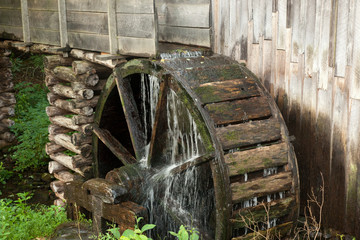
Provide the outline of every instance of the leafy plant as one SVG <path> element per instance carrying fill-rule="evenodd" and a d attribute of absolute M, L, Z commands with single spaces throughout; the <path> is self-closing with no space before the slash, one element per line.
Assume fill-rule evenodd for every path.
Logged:
<path fill-rule="evenodd" d="M 180 240 L 198 240 L 199 238 L 199 231 L 194 228 L 188 228 L 182 225 L 181 225 L 179 230 L 178 233 L 177 233 L 170 231 L 170 234 L 177 237 Z"/>
<path fill-rule="evenodd" d="M 15 123 L 10 129 L 15 133 L 19 144 L 11 148 L 13 151 L 12 158 L 16 160 L 16 164 L 15 171 L 22 171 L 28 168 L 38 168 L 46 164 L 45 160 L 47 156 L 44 149 L 45 145 L 48 141 L 47 137 L 48 135 L 48 126 L 50 123 L 46 114 L 45 109 L 48 104 L 46 97 L 47 90 L 39 84 L 32 84 L 23 82 L 15 85 L 15 90 L 17 91 L 16 98 L 17 102 L 15 110 L 15 115 L 14 119 Z"/>
<path fill-rule="evenodd" d="M 12 64 L 11 71 L 12 69 L 12 73 L 17 73 L 21 72 L 21 71 L 23 68 L 24 64 L 22 59 L 18 57 L 15 56 L 13 52 L 10 56 L 10 60 Z"/>
<path fill-rule="evenodd" d="M 3 162 L 0 162 L 0 184 L 6 184 L 6 181 L 12 177 L 13 174 L 14 173 L 8 170 L 4 168 L 6 167 L 3 167 Z M 0 191 L 0 195 L 2 195 L 1 189 Z"/>
<path fill-rule="evenodd" d="M 139 226 L 139 222 L 143 219 L 142 217 L 138 218 L 136 216 L 136 223 L 134 229 L 134 230 L 129 229 L 125 230 L 123 234 L 120 233 L 119 228 L 117 228 L 114 224 L 110 229 L 106 230 L 108 231 L 105 235 L 101 235 L 99 236 L 99 240 L 111 240 L 115 239 L 126 240 L 151 240 L 151 238 L 148 238 L 144 233 L 149 230 L 150 230 L 157 226 L 153 224 L 145 224 L 140 230 Z"/>
<path fill-rule="evenodd" d="M 24 193 L 17 193 L 18 199 L 14 201 L 7 199 L 0 199 L 0 239 L 23 239 L 21 240 L 33 239 L 37 237 L 46 237 L 51 235 L 56 227 L 61 224 L 68 221 L 64 209 L 54 206 L 37 205 L 34 209 L 25 202 L 33 196 L 30 193 L 26 192 Z"/>

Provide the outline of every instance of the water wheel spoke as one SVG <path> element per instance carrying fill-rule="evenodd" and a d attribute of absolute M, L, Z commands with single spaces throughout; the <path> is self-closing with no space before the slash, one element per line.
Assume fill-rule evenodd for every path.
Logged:
<path fill-rule="evenodd" d="M 212 154 L 207 154 L 203 155 L 187 161 L 171 169 L 170 174 L 174 175 L 175 174 L 179 174 L 183 172 L 192 167 L 201 165 L 214 159 L 214 155 Z"/>
<path fill-rule="evenodd" d="M 132 155 L 108 130 L 99 128 L 95 123 L 92 127 L 94 133 L 109 149 L 124 165 L 131 164 L 137 162 L 135 158 Z"/>
<path fill-rule="evenodd" d="M 135 154 L 137 159 L 141 159 L 144 155 L 145 151 L 145 137 L 142 125 L 141 124 L 141 120 L 137 106 L 134 98 L 132 89 L 129 80 L 121 77 L 117 75 L 115 79 L 118 90 L 123 108 L 132 143 L 134 148 Z"/>
<path fill-rule="evenodd" d="M 148 166 L 155 167 L 165 163 L 166 159 L 165 151 L 166 149 L 166 141 L 168 125 L 167 122 L 167 100 L 169 88 L 169 83 L 166 79 L 160 83 L 159 99 L 155 113 L 155 118 L 151 136 L 150 147 L 148 161 Z"/>

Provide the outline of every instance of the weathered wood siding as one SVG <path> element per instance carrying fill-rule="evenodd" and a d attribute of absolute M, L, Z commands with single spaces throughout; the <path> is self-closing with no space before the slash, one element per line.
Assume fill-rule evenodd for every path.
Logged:
<path fill-rule="evenodd" d="M 0 0 L 0 38 L 19 40 L 26 42 L 41 43 L 64 47 L 68 45 L 72 48 L 123 54 L 130 55 L 151 56 L 156 54 L 157 48 L 157 20 L 155 12 L 154 0 L 135 0 L 131 1 L 123 0 L 12 0 Z"/>
<path fill-rule="evenodd" d="M 159 41 L 168 42 L 210 47 L 210 0 L 155 0 L 158 17 L 158 21 Z"/>
<path fill-rule="evenodd" d="M 305 204 L 311 189 L 317 190 L 321 183 L 320 171 L 325 176 L 325 206 L 324 220 L 327 225 L 360 237 L 360 24 L 360 1 L 350 0 L 306 0 L 302 1 L 282 0 L 212 0 L 213 29 L 214 28 L 213 48 L 215 52 L 227 55 L 245 64 L 262 80 L 277 102 L 289 127 L 290 134 L 295 135 L 296 139 L 294 143 L 296 149 L 300 172 L 302 203 Z"/>

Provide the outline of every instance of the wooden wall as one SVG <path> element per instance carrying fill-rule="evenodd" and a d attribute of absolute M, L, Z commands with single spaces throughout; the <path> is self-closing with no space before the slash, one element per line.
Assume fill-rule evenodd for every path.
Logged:
<path fill-rule="evenodd" d="M 360 1 L 354 0 L 222 0 L 212 0 L 213 32 L 213 48 L 215 52 L 227 55 L 245 64 L 260 78 L 276 100 L 288 125 L 290 133 L 297 138 L 294 142 L 300 171 L 302 204 L 305 204 L 311 188 L 318 190 L 321 183 L 320 171 L 325 177 L 325 207 L 324 220 L 326 225 L 360 237 Z"/>

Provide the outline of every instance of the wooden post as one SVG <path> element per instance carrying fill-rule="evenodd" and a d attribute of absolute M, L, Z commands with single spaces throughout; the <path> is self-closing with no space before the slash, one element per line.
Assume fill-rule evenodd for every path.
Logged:
<path fill-rule="evenodd" d="M 110 54 L 117 54 L 118 49 L 117 36 L 117 27 L 116 8 L 116 1 L 114 0 L 108 0 L 108 24 L 109 36 L 109 40 Z"/>
<path fill-rule="evenodd" d="M 61 47 L 65 48 L 68 44 L 67 24 L 66 13 L 66 5 L 65 0 L 58 0 L 58 4 L 59 20 L 59 29 L 60 37 Z M 63 55 L 64 57 L 68 57 L 68 53 L 64 51 Z"/>
<path fill-rule="evenodd" d="M 23 39 L 25 43 L 30 43 L 31 40 L 30 35 L 29 19 L 28 8 L 28 4 L 27 0 L 21 0 L 21 9 L 22 19 L 23 35 Z"/>

